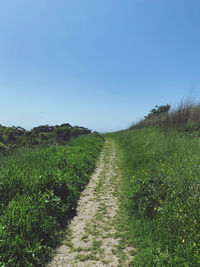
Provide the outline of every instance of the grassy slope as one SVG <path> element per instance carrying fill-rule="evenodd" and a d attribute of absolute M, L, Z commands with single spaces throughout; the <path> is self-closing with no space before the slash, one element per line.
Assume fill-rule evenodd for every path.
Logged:
<path fill-rule="evenodd" d="M 199 207 L 200 193 L 199 176 L 200 178 L 200 159 L 199 155 L 200 149 L 199 139 L 192 135 L 181 134 L 174 131 L 169 131 L 166 135 L 153 127 L 148 129 L 128 130 L 108 135 L 116 140 L 121 151 L 121 163 L 125 178 L 123 188 L 124 192 L 123 203 L 126 212 L 124 214 L 124 224 L 126 224 L 127 236 L 130 242 L 138 248 L 135 260 L 136 266 L 198 266 L 200 263 L 199 253 L 200 247 L 200 211 Z"/>
<path fill-rule="evenodd" d="M 75 139 L 66 146 L 51 147 L 32 150 L 18 150 L 13 155 L 1 158 L 0 172 L 1 176 L 0 191 L 0 199 L 1 203 L 0 212 L 0 266 L 41 266 L 48 258 L 51 254 L 52 248 L 57 245 L 61 237 L 62 230 L 66 226 L 66 222 L 74 215 L 76 206 L 80 193 L 88 182 L 95 165 L 103 144 L 103 140 L 100 135 L 94 134 Z"/>

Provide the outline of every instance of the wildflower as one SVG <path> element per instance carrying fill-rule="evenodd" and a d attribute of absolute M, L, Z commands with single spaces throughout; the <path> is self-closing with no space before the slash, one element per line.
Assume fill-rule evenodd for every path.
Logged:
<path fill-rule="evenodd" d="M 194 244 L 194 247 L 196 247 L 196 243 L 194 242 L 193 246 Z"/>
<path fill-rule="evenodd" d="M 154 211 L 158 210 L 156 209 L 158 208 L 154 207 Z"/>
<path fill-rule="evenodd" d="M 182 243 L 186 242 L 185 241 L 185 239 L 182 239 Z"/>

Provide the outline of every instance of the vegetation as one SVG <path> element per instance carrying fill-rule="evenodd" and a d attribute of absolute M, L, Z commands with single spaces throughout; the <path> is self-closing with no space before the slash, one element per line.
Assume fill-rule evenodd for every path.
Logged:
<path fill-rule="evenodd" d="M 149 127 L 159 127 L 162 129 L 176 129 L 180 131 L 191 132 L 196 131 L 200 132 L 200 103 L 196 103 L 189 98 L 185 101 L 183 101 L 175 108 L 171 110 L 170 109 L 170 105 L 165 105 L 157 106 L 156 105 L 154 109 L 152 109 L 148 115 L 144 117 L 144 119 L 137 123 L 131 126 L 130 129 Z"/>
<path fill-rule="evenodd" d="M 199 207 L 200 195 L 200 162 L 199 158 L 200 148 L 200 105 L 188 100 L 171 111 L 169 104 L 154 107 L 144 119 L 127 130 L 105 135 L 116 141 L 121 160 L 120 164 L 124 175 L 122 183 L 120 216 L 117 227 L 125 233 L 122 241 L 136 248 L 134 262 L 135 266 L 200 266 L 200 211 Z M 72 127 L 65 124 L 58 127 L 42 126 L 34 128 L 30 131 L 26 131 L 19 127 L 0 127 L 0 198 L 1 202 L 0 211 L 0 266 L 41 266 L 50 258 L 52 250 L 60 241 L 67 222 L 74 216 L 77 203 L 80 193 L 88 182 L 103 144 L 103 137 L 96 133 L 83 136 L 70 141 L 73 137 L 90 133 L 88 129 L 81 127 Z"/>
<path fill-rule="evenodd" d="M 166 105 L 159 105 L 161 106 L 156 105 L 155 108 L 153 108 L 147 116 L 145 116 L 146 121 L 148 119 L 150 119 L 156 117 L 161 116 L 168 114 L 168 113 L 170 109 L 170 105 L 168 104 Z"/>
<path fill-rule="evenodd" d="M 80 193 L 88 182 L 95 165 L 103 144 L 103 139 L 98 133 L 85 136 L 79 137 L 71 141 L 65 146 L 52 146 L 32 149 L 24 148 L 17 149 L 11 153 L 0 153 L 0 173 L 1 177 L 0 188 L 0 216 L 0 266 L 40 266 L 47 261 L 51 254 L 53 247 L 54 249 L 61 239 L 62 233 L 67 224 L 67 221 L 74 216 L 77 203 Z M 57 137 L 61 137 L 60 128 L 56 128 Z M 40 134 L 33 129 L 31 133 Z"/>
<path fill-rule="evenodd" d="M 124 196 L 122 200 L 124 208 L 126 211 L 125 218 L 127 235 L 130 243 L 134 244 L 137 249 L 136 255 L 134 259 L 136 266 L 200 266 L 200 211 L 199 207 L 200 195 L 199 185 L 200 169 L 199 165 L 200 141 L 198 137 L 199 126 L 197 114 L 199 106 L 190 106 L 186 104 L 180 104 L 178 109 L 169 114 L 166 112 L 155 113 L 153 109 L 148 116 L 142 122 L 135 125 L 131 129 L 110 134 L 107 136 L 114 138 L 122 152 L 121 159 L 121 167 L 124 173 L 124 179 L 123 188 Z M 168 117 L 173 123 L 173 118 L 177 118 L 174 123 L 162 125 L 156 124 L 157 127 L 150 127 L 150 121 L 156 121 L 160 115 Z M 183 114 L 189 115 L 185 118 Z"/>
<path fill-rule="evenodd" d="M 70 124 L 67 123 L 63 124 L 54 126 L 44 125 L 36 127 L 29 131 L 27 131 L 23 128 L 19 126 L 18 127 L 12 126 L 14 127 L 7 127 L 0 125 L 0 151 L 4 151 L 15 148 L 20 147 L 34 147 L 52 145 L 56 145 L 54 144 L 61 145 L 65 144 L 71 139 L 80 135 L 86 135 L 91 133 L 91 130 L 83 127 L 76 126 L 72 127 Z"/>

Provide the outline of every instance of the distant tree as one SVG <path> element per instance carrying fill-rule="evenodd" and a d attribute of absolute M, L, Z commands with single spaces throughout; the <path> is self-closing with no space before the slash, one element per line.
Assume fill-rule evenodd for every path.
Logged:
<path fill-rule="evenodd" d="M 72 132 L 71 128 L 67 127 L 57 127 L 59 128 L 55 128 L 56 143 L 57 142 L 68 141 L 71 137 L 71 132 Z"/>
<path fill-rule="evenodd" d="M 15 148 L 22 146 L 26 146 L 34 147 L 40 145 L 48 145 L 57 143 L 64 144 L 68 141 L 73 137 L 77 137 L 77 136 L 91 133 L 91 130 L 86 128 L 77 126 L 73 127 L 68 123 L 64 123 L 60 125 L 51 126 L 47 125 L 42 125 L 35 127 L 31 131 L 26 131 L 23 127 L 19 126 L 7 127 L 0 125 L 0 142 L 5 145 L 8 149 Z"/>
<path fill-rule="evenodd" d="M 0 142 L 3 142 L 3 139 L 4 129 L 0 124 Z"/>
<path fill-rule="evenodd" d="M 20 126 L 15 127 L 14 125 L 13 128 L 15 128 L 17 131 L 19 136 L 24 135 L 25 131 L 25 129 Z"/>
<path fill-rule="evenodd" d="M 164 105 L 159 105 L 161 106 L 156 105 L 155 108 L 154 107 L 146 117 L 145 115 L 145 119 L 147 119 L 151 118 L 155 116 L 157 116 L 164 113 L 168 113 L 170 109 L 170 105 L 168 104 Z"/>
<path fill-rule="evenodd" d="M 73 132 L 76 132 L 76 134 L 90 134 L 92 131 L 87 128 L 78 126 L 74 126 L 73 129 L 77 129 Z"/>
<path fill-rule="evenodd" d="M 40 134 L 39 132 L 39 137 L 40 141 L 47 144 L 54 143 L 55 135 L 55 134 L 50 132 L 50 133 L 41 132 Z"/>
<path fill-rule="evenodd" d="M 7 127 L 4 129 L 3 136 L 3 137 L 7 144 L 8 143 L 13 143 L 17 141 L 18 133 L 18 131 L 13 127 Z"/>
<path fill-rule="evenodd" d="M 61 124 L 60 127 L 67 127 L 72 128 L 72 126 L 68 123 L 63 123 L 65 124 Z"/>
<path fill-rule="evenodd" d="M 0 142 L 0 152 L 4 152 L 8 150 L 7 146 Z"/>
<path fill-rule="evenodd" d="M 51 129 L 49 125 L 40 125 L 42 126 L 34 127 L 32 130 L 33 132 L 37 134 L 41 133 L 42 132 L 51 132 Z"/>
<path fill-rule="evenodd" d="M 74 126 L 71 132 L 73 137 L 76 137 L 81 134 L 81 131 L 79 127 L 75 126 L 75 128 Z"/>
<path fill-rule="evenodd" d="M 39 144 L 39 141 L 37 137 L 37 134 L 32 131 L 26 131 L 25 136 L 26 134 L 26 144 L 28 144 L 30 146 L 34 146 Z"/>

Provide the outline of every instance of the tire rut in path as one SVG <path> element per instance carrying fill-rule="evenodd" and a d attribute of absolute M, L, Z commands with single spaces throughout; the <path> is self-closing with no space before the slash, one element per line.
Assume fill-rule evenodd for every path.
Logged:
<path fill-rule="evenodd" d="M 125 248 L 121 249 L 119 245 L 121 237 L 116 228 L 116 218 L 118 211 L 118 199 L 121 175 L 119 168 L 117 165 L 117 152 L 115 144 L 112 140 L 106 139 L 105 144 L 95 171 L 90 180 L 89 184 L 83 192 L 78 204 L 77 215 L 70 223 L 66 239 L 61 246 L 57 249 L 56 254 L 52 261 L 48 265 L 48 267 L 71 267 L 110 266 L 129 266 L 129 261 L 132 260 L 131 252 L 132 248 Z"/>

